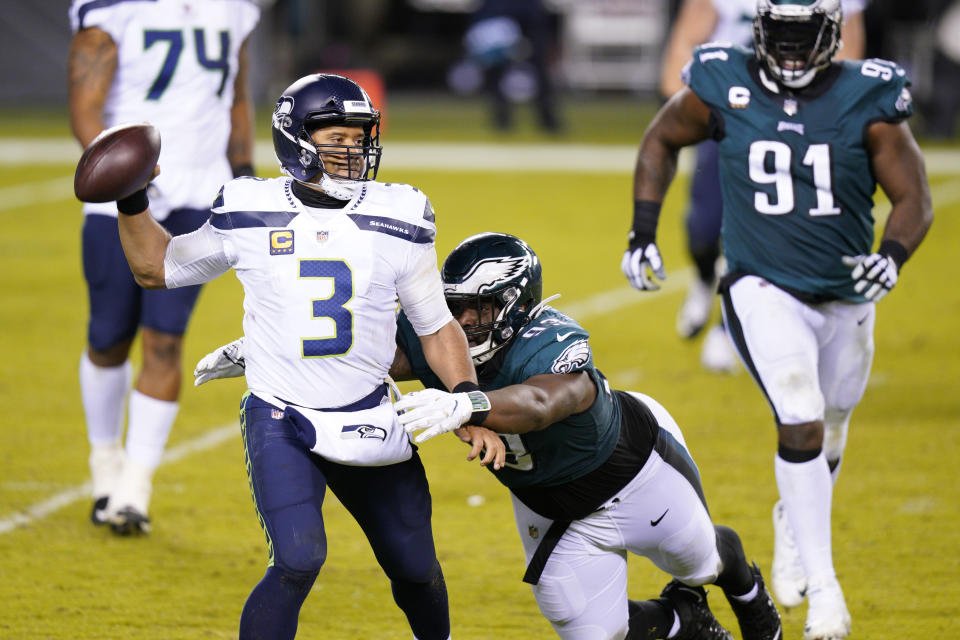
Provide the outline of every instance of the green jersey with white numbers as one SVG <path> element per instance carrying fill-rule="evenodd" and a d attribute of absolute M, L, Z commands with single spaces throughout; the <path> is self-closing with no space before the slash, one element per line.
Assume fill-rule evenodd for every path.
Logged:
<path fill-rule="evenodd" d="M 684 77 L 689 87 L 711 110 L 711 135 L 719 142 L 719 164 L 723 202 L 722 240 L 729 271 L 756 274 L 784 287 L 830 299 L 866 300 L 853 290 L 854 282 L 841 257 L 871 253 L 874 239 L 873 195 L 877 187 L 866 145 L 867 127 L 878 121 L 897 122 L 910 116 L 913 110 L 906 73 L 896 64 L 881 60 L 834 63 L 801 92 L 790 92 L 768 78 L 749 49 L 708 43 L 696 49 Z"/>

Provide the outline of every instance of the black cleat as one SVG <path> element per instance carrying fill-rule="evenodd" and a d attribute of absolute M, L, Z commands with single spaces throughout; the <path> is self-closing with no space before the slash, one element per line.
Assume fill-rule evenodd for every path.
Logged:
<path fill-rule="evenodd" d="M 727 595 L 727 599 L 738 620 L 743 640 L 782 640 L 782 629 L 780 616 L 771 597 L 765 587 L 764 581 L 760 571 L 754 562 L 751 570 L 758 588 L 758 592 L 755 598 L 748 602 L 741 602 Z"/>
<path fill-rule="evenodd" d="M 125 536 L 145 534 L 149 533 L 151 528 L 150 518 L 131 507 L 125 507 L 117 512 L 110 520 L 110 525 L 113 532 L 118 535 Z"/>
<path fill-rule="evenodd" d="M 108 496 L 102 496 L 95 499 L 91 511 L 90 517 L 92 524 L 99 526 L 109 523 L 106 517 L 106 511 L 108 503 Z"/>
<path fill-rule="evenodd" d="M 680 629 L 678 633 L 672 640 L 734 640 L 732 634 L 722 626 L 709 609 L 706 591 L 701 587 L 690 587 L 674 579 L 664 589 L 661 594 L 661 598 L 666 598 L 673 606 L 680 620 Z"/>

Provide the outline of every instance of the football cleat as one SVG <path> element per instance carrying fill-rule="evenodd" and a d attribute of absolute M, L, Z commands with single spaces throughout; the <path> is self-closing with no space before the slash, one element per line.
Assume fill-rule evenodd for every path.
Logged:
<path fill-rule="evenodd" d="M 132 507 L 126 507 L 121 509 L 116 513 L 111 516 L 110 523 L 111 530 L 118 535 L 124 536 L 146 534 L 150 532 L 151 528 L 150 519 L 145 514 L 138 511 Z"/>
<path fill-rule="evenodd" d="M 785 507 L 781 501 L 777 501 L 773 509 L 774 541 L 774 553 L 771 571 L 771 578 L 773 594 L 781 605 L 788 608 L 798 606 L 802 603 L 807 590 L 807 579 L 787 516 Z"/>
<path fill-rule="evenodd" d="M 738 357 L 732 341 L 722 324 L 717 324 L 709 330 L 704 340 L 701 353 L 701 363 L 706 370 L 716 373 L 723 373 L 732 374 L 738 372 Z"/>
<path fill-rule="evenodd" d="M 755 598 L 747 602 L 740 601 L 727 595 L 727 599 L 733 611 L 737 618 L 743 640 L 782 640 L 782 628 L 780 616 L 772 599 L 765 587 L 761 572 L 755 563 L 751 569 L 758 591 Z"/>
<path fill-rule="evenodd" d="M 839 584 L 835 578 L 826 582 L 811 584 L 808 592 L 809 606 L 802 640 L 841 640 L 849 635 L 851 630 L 851 617 L 847 608 L 843 594 Z"/>
<path fill-rule="evenodd" d="M 116 490 L 112 493 L 106 510 L 106 518 L 114 532 L 121 535 L 128 535 L 134 533 L 148 533 L 150 529 L 150 521 L 147 515 L 152 489 L 152 470 L 147 467 L 128 458 L 125 462 Z"/>
<path fill-rule="evenodd" d="M 125 454 L 119 442 L 104 446 L 93 446 L 88 460 L 91 473 L 92 494 L 94 502 L 91 512 L 91 521 L 96 525 L 105 524 L 108 520 L 108 503 L 110 494 L 115 490 L 118 485 L 124 463 Z"/>
<path fill-rule="evenodd" d="M 732 634 L 723 627 L 711 612 L 707 603 L 707 592 L 701 587 L 691 587 L 673 579 L 662 591 L 661 596 L 669 601 L 678 615 L 680 622 L 680 628 L 678 634 L 671 640 L 733 640 Z"/>
<path fill-rule="evenodd" d="M 90 519 L 93 524 L 98 526 L 103 525 L 108 523 L 107 516 L 108 496 L 103 496 L 95 498 L 91 511 Z"/>
<path fill-rule="evenodd" d="M 714 283 L 707 284 L 695 276 L 689 287 L 683 304 L 679 310 L 676 320 L 676 331 L 681 337 L 689 339 L 699 334 L 709 321 L 716 292 L 716 288 Z"/>

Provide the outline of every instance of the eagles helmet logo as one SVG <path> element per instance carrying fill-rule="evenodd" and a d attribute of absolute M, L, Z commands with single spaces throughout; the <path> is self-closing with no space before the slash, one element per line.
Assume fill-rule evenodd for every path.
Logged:
<path fill-rule="evenodd" d="M 518 276 L 529 267 L 530 262 L 528 257 L 524 256 L 517 257 L 500 257 L 478 261 L 464 278 L 461 283 L 452 284 L 445 284 L 445 292 L 456 292 L 460 290 L 473 291 L 481 293 Z"/>

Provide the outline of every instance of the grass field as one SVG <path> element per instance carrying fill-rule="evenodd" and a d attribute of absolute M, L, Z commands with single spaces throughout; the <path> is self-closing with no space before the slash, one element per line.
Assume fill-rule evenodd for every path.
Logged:
<path fill-rule="evenodd" d="M 70 192 L 73 159 L 26 156 L 0 170 L 0 324 L 4 356 L 0 365 L 0 412 L 7 417 L 0 444 L 0 639 L 235 638 L 240 608 L 264 570 L 267 550 L 249 497 L 236 414 L 244 383 L 236 379 L 183 390 L 181 412 L 170 439 L 168 459 L 156 474 L 152 513 L 155 529 L 149 537 L 122 539 L 89 524 L 87 448 L 77 380 L 78 359 L 85 342 L 86 300 L 80 265 L 80 211 Z M 775 433 L 766 403 L 746 373 L 720 377 L 699 367 L 699 343 L 679 340 L 672 325 L 689 275 L 681 234 L 686 182 L 681 178 L 668 196 L 659 242 L 671 277 L 662 293 L 645 295 L 628 290 L 618 268 L 630 211 L 630 169 L 581 175 L 559 171 L 390 169 L 390 140 L 415 141 L 430 125 L 423 112 L 397 102 L 380 179 L 413 183 L 428 193 L 437 210 L 441 256 L 468 234 L 487 230 L 508 231 L 529 240 L 545 264 L 544 294 L 563 293 L 554 306 L 574 314 L 591 333 L 596 362 L 617 387 L 640 390 L 660 400 L 676 417 L 699 465 L 714 519 L 739 530 L 749 555 L 768 573 L 772 549 L 770 509 L 776 497 L 773 469 Z M 937 216 L 928 239 L 905 269 L 896 290 L 879 305 L 874 368 L 870 385 L 853 419 L 844 467 L 834 498 L 834 556 L 854 622 L 854 639 L 957 638 L 960 561 L 960 294 L 956 285 L 955 238 L 960 237 L 960 172 L 930 174 Z M 450 436 L 421 447 L 433 493 L 435 535 L 449 590 L 455 639 L 548 638 L 552 635 L 522 578 L 523 559 L 506 490 L 478 465 L 463 461 L 467 450 Z M 326 507 L 329 558 L 301 614 L 299 638 L 409 639 L 409 630 L 359 529 L 332 496 Z M 202 354 L 240 335 L 240 284 L 229 274 L 206 286 L 186 339 L 185 377 Z M 605 108 L 577 112 L 569 141 L 636 144 L 647 113 Z M 62 116 L 0 117 L 0 146 L 12 136 L 68 135 Z M 656 595 L 668 579 L 643 558 L 630 559 L 631 598 Z M 463 130 L 459 115 L 444 114 L 444 137 L 425 132 L 425 139 L 451 141 Z M 801 637 L 804 607 L 784 613 L 786 639 Z M 720 620 L 733 629 L 736 622 L 718 589 L 712 589 L 711 602 Z M 557 155 L 571 151 L 526 129 L 520 140 L 556 144 Z M 464 138 L 485 142 L 491 138 L 475 126 Z M 483 504 L 469 507 L 468 496 L 483 496 Z M 610 127 L 595 124 L 620 113 Z M 587 122 L 604 131 L 592 138 Z"/>

